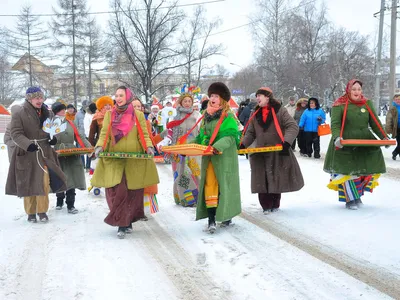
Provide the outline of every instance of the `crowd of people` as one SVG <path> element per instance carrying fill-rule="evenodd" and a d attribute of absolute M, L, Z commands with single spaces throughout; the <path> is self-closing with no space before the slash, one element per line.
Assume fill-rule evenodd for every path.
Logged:
<path fill-rule="evenodd" d="M 115 99 L 105 96 L 90 104 L 84 103 L 79 112 L 74 106 L 58 101 L 49 108 L 45 106 L 43 93 L 39 87 L 28 87 L 25 104 L 12 111 L 12 118 L 5 136 L 5 141 L 9 148 L 10 164 L 6 187 L 6 194 L 24 198 L 24 206 L 30 222 L 48 222 L 49 192 L 57 194 L 56 210 L 62 210 L 65 201 L 68 213 L 74 214 L 79 213 L 75 206 L 75 189 L 86 190 L 85 168 L 90 168 L 92 158 L 98 161 L 91 182 L 93 186 L 104 188 L 109 211 L 104 221 L 108 224 L 118 228 L 117 234 L 120 239 L 133 231 L 132 224 L 140 220 L 147 220 L 144 210 L 145 197 L 154 197 L 158 192 L 159 177 L 155 163 L 152 157 L 166 146 L 202 145 L 211 151 L 210 155 L 188 156 L 184 153 L 172 155 L 173 193 L 171 197 L 178 206 L 196 206 L 196 220 L 208 219 L 207 230 L 211 233 L 216 231 L 218 221 L 222 227 L 230 225 L 233 218 L 241 213 L 238 149 L 258 148 L 281 145 L 281 151 L 251 153 L 249 157 L 251 173 L 251 192 L 257 194 L 264 215 L 276 212 L 280 207 L 282 193 L 299 191 L 304 185 L 302 173 L 295 154 L 297 144 L 301 156 L 321 158 L 319 126 L 325 123 L 326 117 L 317 97 L 295 99 L 291 96 L 286 106 L 275 98 L 273 91 L 267 87 L 261 87 L 250 96 L 247 103 L 241 103 L 237 115 L 229 106 L 231 92 L 223 82 L 215 82 L 209 86 L 206 97 L 197 105 L 193 94 L 183 91 L 172 110 L 172 101 L 166 105 L 169 119 L 160 123 L 160 108 L 154 104 L 149 112 L 129 88 L 122 86 L 115 91 Z M 330 175 L 328 187 L 338 192 L 339 201 L 345 202 L 345 208 L 355 210 L 363 205 L 361 198 L 365 192 L 371 192 L 377 186 L 380 175 L 386 172 L 384 160 L 380 146 L 368 145 L 369 140 L 381 139 L 396 138 L 398 143 L 393 153 L 393 160 L 400 154 L 400 95 L 395 96 L 393 106 L 388 112 L 385 132 L 371 102 L 362 95 L 362 81 L 350 80 L 343 95 L 334 102 L 331 112 L 331 138 L 325 157 L 323 170 Z M 58 119 L 66 128 L 52 137 L 41 128 L 47 119 Z M 56 150 L 94 147 L 82 162 L 83 155 L 58 156 Z M 99 155 L 103 152 L 110 153 L 120 152 L 140 154 L 148 159 L 120 159 Z M 359 139 L 368 142 L 361 146 L 353 145 L 349 147 L 344 141 L 350 139 Z"/>

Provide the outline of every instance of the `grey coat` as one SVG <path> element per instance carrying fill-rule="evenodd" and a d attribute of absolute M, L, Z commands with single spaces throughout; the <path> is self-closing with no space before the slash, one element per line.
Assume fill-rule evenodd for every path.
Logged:
<path fill-rule="evenodd" d="M 296 158 L 290 147 L 289 150 L 289 156 L 283 156 L 276 152 L 257 153 L 250 155 L 251 175 L 251 189 L 252 193 L 282 193 L 300 190 L 304 185 L 303 177 Z M 255 141 L 255 147 L 260 147 L 271 146 L 282 143 L 278 134 L 271 116 L 269 116 L 270 120 L 269 125 L 260 125 L 262 119 L 261 109 L 251 121 L 243 139 L 242 144 L 248 147 Z M 297 136 L 299 129 L 295 120 L 289 114 L 286 109 L 277 105 L 275 109 L 278 121 L 280 125 L 285 141 L 291 145 Z"/>
<path fill-rule="evenodd" d="M 75 116 L 75 121 L 74 121 L 77 128 L 81 136 L 85 136 L 84 120 L 86 112 L 84 112 L 86 111 L 82 109 L 77 112 Z"/>
<path fill-rule="evenodd" d="M 74 155 L 72 156 L 59 156 L 59 160 L 61 168 L 66 176 L 67 180 L 67 190 L 72 189 L 86 190 L 86 182 L 84 168 L 81 160 L 80 155 Z M 62 123 L 66 123 L 67 126 L 65 131 L 57 134 L 56 136 L 57 140 L 57 144 L 55 146 L 55 150 L 76 148 L 75 143 L 76 140 L 73 128 L 71 126 L 65 119 Z M 92 147 L 86 138 L 80 133 L 80 137 L 85 145 L 85 147 Z"/>
<path fill-rule="evenodd" d="M 36 110 L 30 103 L 26 101 L 17 112 L 12 115 L 10 130 L 11 137 L 16 146 L 11 158 L 6 186 L 6 195 L 15 195 L 19 197 L 36 196 L 45 196 L 43 180 L 44 176 L 44 167 L 46 166 L 50 176 L 50 184 L 53 192 L 60 192 L 66 190 L 66 178 L 60 167 L 56 153 L 48 142 L 50 135 L 42 130 L 41 123 L 39 116 Z M 42 151 L 34 152 L 27 152 L 27 148 L 36 140 Z"/>

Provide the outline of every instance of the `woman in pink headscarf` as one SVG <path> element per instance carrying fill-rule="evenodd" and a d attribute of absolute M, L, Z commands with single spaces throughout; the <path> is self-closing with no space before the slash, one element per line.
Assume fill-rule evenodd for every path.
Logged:
<path fill-rule="evenodd" d="M 153 159 L 131 159 L 106 158 L 102 157 L 98 163 L 91 182 L 93 186 L 102 187 L 106 187 L 106 196 L 110 211 L 105 220 L 107 224 L 118 227 L 118 238 L 124 238 L 126 233 L 132 233 L 132 223 L 137 221 L 144 217 L 143 199 L 144 195 L 144 188 L 159 183 L 158 173 Z M 102 128 L 99 139 L 95 147 L 95 156 L 98 157 L 100 152 L 104 151 L 109 152 L 140 153 L 154 154 L 153 146 L 147 130 L 145 117 L 141 111 L 135 110 L 132 103 L 134 96 L 130 89 L 122 86 L 117 89 L 115 96 L 116 103 L 111 112 L 106 112 L 104 119 Z"/>

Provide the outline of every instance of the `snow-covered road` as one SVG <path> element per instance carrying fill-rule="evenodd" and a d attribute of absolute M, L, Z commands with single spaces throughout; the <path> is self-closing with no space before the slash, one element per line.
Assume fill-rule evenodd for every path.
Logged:
<path fill-rule="evenodd" d="M 61 212 L 54 209 L 55 199 L 52 194 L 49 214 L 50 222 L 46 224 L 31 224 L 27 222 L 21 199 L 3 195 L 8 165 L 6 152 L 2 149 L 0 158 L 0 299 L 213 299 L 381 299 L 400 298 L 400 264 L 398 230 L 400 223 L 400 205 L 397 194 L 399 183 L 392 175 L 382 177 L 381 184 L 374 193 L 365 197 L 365 207 L 357 211 L 346 210 L 336 199 L 336 194 L 327 189 L 328 175 L 322 172 L 322 160 L 299 158 L 306 185 L 300 192 L 282 195 L 281 211 L 264 217 L 259 207 L 257 196 L 250 193 L 250 168 L 246 159 L 240 156 L 241 186 L 243 215 L 234 219 L 234 227 L 219 228 L 214 236 L 203 232 L 206 221 L 194 221 L 194 208 L 183 208 L 174 204 L 172 197 L 172 176 L 169 165 L 158 165 L 161 182 L 158 196 L 160 212 L 150 217 L 148 222 L 135 223 L 133 233 L 124 240 L 116 239 L 116 230 L 103 222 L 108 209 L 103 196 L 94 196 L 86 191 L 78 192 L 76 206 L 81 212 L 76 215 L 68 215 L 65 208 Z M 387 161 L 395 174 L 400 166 L 400 162 Z"/>

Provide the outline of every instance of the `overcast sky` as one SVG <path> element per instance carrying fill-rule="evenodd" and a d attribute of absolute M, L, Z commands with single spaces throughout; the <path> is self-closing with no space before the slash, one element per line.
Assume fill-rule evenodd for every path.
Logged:
<path fill-rule="evenodd" d="M 375 38 L 378 26 L 378 20 L 372 15 L 380 9 L 380 0 L 325 0 L 328 10 L 328 18 L 335 24 L 346 28 L 353 31 L 357 31 L 361 34 L 368 34 Z M 212 41 L 218 41 L 224 44 L 226 48 L 225 57 L 220 57 L 216 60 L 209 62 L 210 65 L 219 63 L 223 65 L 232 72 L 238 71 L 239 66 L 244 66 L 252 61 L 253 53 L 256 46 L 253 42 L 250 27 L 246 26 L 241 28 L 222 33 L 214 36 Z M 217 31 L 224 31 L 247 23 L 254 20 L 253 16 L 256 8 L 254 0 L 224 0 L 226 1 L 215 3 L 210 3 L 205 5 L 209 18 L 214 19 L 218 18 L 222 19 L 223 23 Z M 1 6 L 1 14 L 18 14 L 20 9 L 23 4 L 31 4 L 34 13 L 38 14 L 43 13 L 52 13 L 52 6 L 57 7 L 57 0 L 0 0 Z M 88 4 L 91 12 L 109 11 L 109 0 L 88 0 Z M 0 24 L 4 26 L 11 27 L 15 24 L 15 18 L 11 17 L 0 17 Z M 108 15 L 99 15 L 97 20 L 103 27 L 107 26 Z M 179 0 L 180 4 L 207 2 L 207 0 Z M 385 16 L 385 23 L 390 25 L 390 15 Z M 188 15 L 193 9 L 193 7 L 184 9 Z M 293 3 L 298 3 L 298 0 L 293 0 Z M 43 20 L 50 20 L 50 18 L 43 18 Z M 320 3 L 323 0 L 315 0 Z"/>

